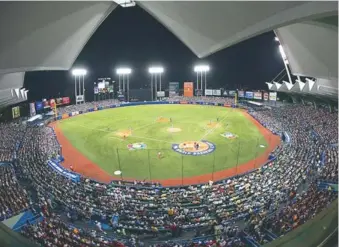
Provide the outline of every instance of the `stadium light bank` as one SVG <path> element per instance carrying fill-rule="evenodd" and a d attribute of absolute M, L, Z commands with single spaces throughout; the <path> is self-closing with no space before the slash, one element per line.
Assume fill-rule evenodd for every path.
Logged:
<path fill-rule="evenodd" d="M 207 65 L 197 65 L 195 66 L 194 67 L 194 72 L 198 73 L 197 74 L 196 89 L 197 87 L 196 95 L 199 96 L 203 95 L 203 93 L 202 93 L 204 90 L 204 94 L 206 97 L 207 82 L 206 75 L 208 71 L 209 73 L 210 67 Z M 199 76 L 200 78 L 200 89 L 199 86 Z M 203 77 L 204 74 L 204 79 Z M 204 84 L 204 88 L 203 86 Z"/>
<path fill-rule="evenodd" d="M 75 82 L 75 100 L 76 104 L 81 103 L 85 103 L 85 93 L 84 80 L 86 73 L 87 75 L 87 69 L 77 68 L 72 70 L 72 75 L 74 76 Z M 78 84 L 78 86 L 76 85 Z M 78 80 L 78 83 L 77 82 Z"/>
<path fill-rule="evenodd" d="M 148 71 L 151 75 L 151 99 L 153 102 L 154 92 L 155 90 L 155 98 L 157 101 L 158 97 L 164 97 L 164 91 L 162 91 L 162 87 L 161 76 L 164 71 L 164 68 L 162 67 L 150 67 L 148 70 Z M 159 92 L 158 89 L 158 81 L 159 83 Z"/>
<path fill-rule="evenodd" d="M 120 96 L 122 93 L 127 100 L 128 103 L 129 101 L 129 76 L 132 72 L 132 69 L 130 68 L 117 68 L 116 71 L 116 75 L 117 73 L 119 77 L 118 81 L 119 91 Z"/>

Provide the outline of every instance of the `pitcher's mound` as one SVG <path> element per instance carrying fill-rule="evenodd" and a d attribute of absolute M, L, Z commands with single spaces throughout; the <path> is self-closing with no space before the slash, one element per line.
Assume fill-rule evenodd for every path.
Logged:
<path fill-rule="evenodd" d="M 119 131 L 115 133 L 116 135 L 120 137 L 125 137 L 123 136 L 127 137 L 131 135 L 133 133 L 129 130 L 121 130 L 123 131 Z"/>
<path fill-rule="evenodd" d="M 164 123 L 170 122 L 170 119 L 169 118 L 159 117 L 157 120 L 157 122 Z"/>
<path fill-rule="evenodd" d="M 207 124 L 207 128 L 216 128 L 221 126 L 221 124 L 217 122 L 212 122 Z"/>
<path fill-rule="evenodd" d="M 169 128 L 166 130 L 171 133 L 174 133 L 182 131 L 180 128 L 176 128 L 173 127 Z"/>

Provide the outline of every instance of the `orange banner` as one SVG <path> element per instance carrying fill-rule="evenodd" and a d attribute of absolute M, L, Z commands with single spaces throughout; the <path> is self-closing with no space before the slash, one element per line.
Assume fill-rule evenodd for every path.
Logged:
<path fill-rule="evenodd" d="M 184 82 L 184 96 L 187 97 L 193 97 L 193 82 Z"/>
<path fill-rule="evenodd" d="M 188 102 L 186 101 L 180 101 L 180 104 L 188 104 Z"/>

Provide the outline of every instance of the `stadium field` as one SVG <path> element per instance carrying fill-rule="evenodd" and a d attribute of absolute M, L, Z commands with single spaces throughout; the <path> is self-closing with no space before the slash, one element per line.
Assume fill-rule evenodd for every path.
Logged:
<path fill-rule="evenodd" d="M 58 122 L 55 126 L 58 139 L 61 145 L 66 167 L 72 165 L 78 172 L 100 180 L 109 180 L 114 178 L 113 173 L 118 170 L 122 171 L 122 179 L 131 179 L 159 181 L 166 184 L 205 182 L 209 180 L 215 180 L 227 175 L 225 171 L 231 175 L 255 168 L 262 164 L 267 157 L 269 152 L 277 143 L 277 138 L 259 124 L 244 111 L 238 109 L 213 106 L 189 105 L 142 105 L 116 108 L 93 112 L 66 119 Z M 248 167 L 242 167 L 245 163 Z M 188 178 L 194 179 L 191 182 Z"/>

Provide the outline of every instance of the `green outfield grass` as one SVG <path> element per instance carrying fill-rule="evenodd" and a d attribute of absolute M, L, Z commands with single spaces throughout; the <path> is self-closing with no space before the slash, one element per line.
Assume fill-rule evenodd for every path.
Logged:
<path fill-rule="evenodd" d="M 213 106 L 185 105 L 144 105 L 140 106 L 133 106 L 111 109 L 81 115 L 61 121 L 59 126 L 68 140 L 88 158 L 110 174 L 117 170 L 122 170 L 124 177 L 140 179 L 164 179 L 186 177 L 205 174 L 233 167 L 253 159 L 265 151 L 260 145 L 268 146 L 266 141 L 255 125 L 237 109 Z M 188 141 L 198 141 L 206 140 L 216 145 L 215 151 L 209 154 L 197 156 L 182 155 L 172 150 L 172 144 L 178 144 Z M 143 143 L 148 146 L 143 150 L 129 150 L 126 145 L 135 143 Z M 234 139 L 228 139 L 220 135 L 227 132 L 238 136 Z M 133 132 L 125 139 L 118 135 L 125 131 L 127 135 L 130 128 Z M 173 133 L 168 131 L 170 127 L 182 129 L 180 132 Z M 159 151 L 162 155 L 161 160 L 157 156 Z M 167 122 L 171 118 L 173 123 Z M 163 121 L 158 122 L 161 116 Z"/>

